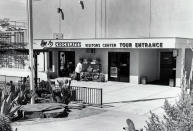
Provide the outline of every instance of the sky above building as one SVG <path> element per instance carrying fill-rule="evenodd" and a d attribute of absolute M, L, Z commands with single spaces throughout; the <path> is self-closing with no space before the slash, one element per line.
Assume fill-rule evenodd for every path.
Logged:
<path fill-rule="evenodd" d="M 13 21 L 26 21 L 27 17 L 26 8 L 26 4 L 27 0 L 0 0 L 0 19 L 7 18 L 8 18 Z"/>

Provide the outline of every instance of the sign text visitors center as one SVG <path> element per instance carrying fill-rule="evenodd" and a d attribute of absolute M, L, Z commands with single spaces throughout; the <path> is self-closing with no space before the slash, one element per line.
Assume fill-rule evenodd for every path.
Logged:
<path fill-rule="evenodd" d="M 53 39 L 35 40 L 35 44 L 41 46 L 41 48 L 175 48 L 175 39 L 172 39 L 168 38 L 166 39 L 97 39 L 73 40 L 69 39 L 71 40 L 61 39 L 62 40 Z"/>

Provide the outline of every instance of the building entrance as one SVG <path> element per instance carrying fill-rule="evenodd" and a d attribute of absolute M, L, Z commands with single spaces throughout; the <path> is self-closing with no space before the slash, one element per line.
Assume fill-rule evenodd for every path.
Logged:
<path fill-rule="evenodd" d="M 128 52 L 109 52 L 108 55 L 108 78 L 111 82 L 112 81 L 129 82 L 130 68 L 130 53 Z"/>
<path fill-rule="evenodd" d="M 73 74 L 73 72 L 75 69 L 75 52 L 73 51 L 60 51 L 58 55 L 58 62 L 59 68 L 57 69 L 59 69 L 58 73 L 59 71 L 59 76 L 62 77 L 69 77 L 72 72 Z"/>
<path fill-rule="evenodd" d="M 172 80 L 175 85 L 176 71 L 176 57 L 173 57 L 173 53 L 171 52 L 160 52 L 160 81 L 162 84 L 169 85 L 169 81 L 170 83 Z"/>

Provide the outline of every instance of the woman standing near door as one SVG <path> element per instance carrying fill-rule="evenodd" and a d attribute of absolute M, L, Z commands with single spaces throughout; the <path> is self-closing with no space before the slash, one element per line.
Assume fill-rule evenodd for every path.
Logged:
<path fill-rule="evenodd" d="M 76 80 L 79 81 L 80 81 L 80 74 L 82 70 L 82 64 L 83 60 L 80 58 L 75 70 L 76 76 Z"/>

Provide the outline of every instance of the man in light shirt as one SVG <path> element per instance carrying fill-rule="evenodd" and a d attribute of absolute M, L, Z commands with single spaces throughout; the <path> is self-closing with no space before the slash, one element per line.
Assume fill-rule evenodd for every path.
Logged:
<path fill-rule="evenodd" d="M 76 80 L 79 81 L 80 81 L 80 74 L 82 70 L 82 64 L 83 60 L 80 58 L 75 70 L 76 76 Z"/>

